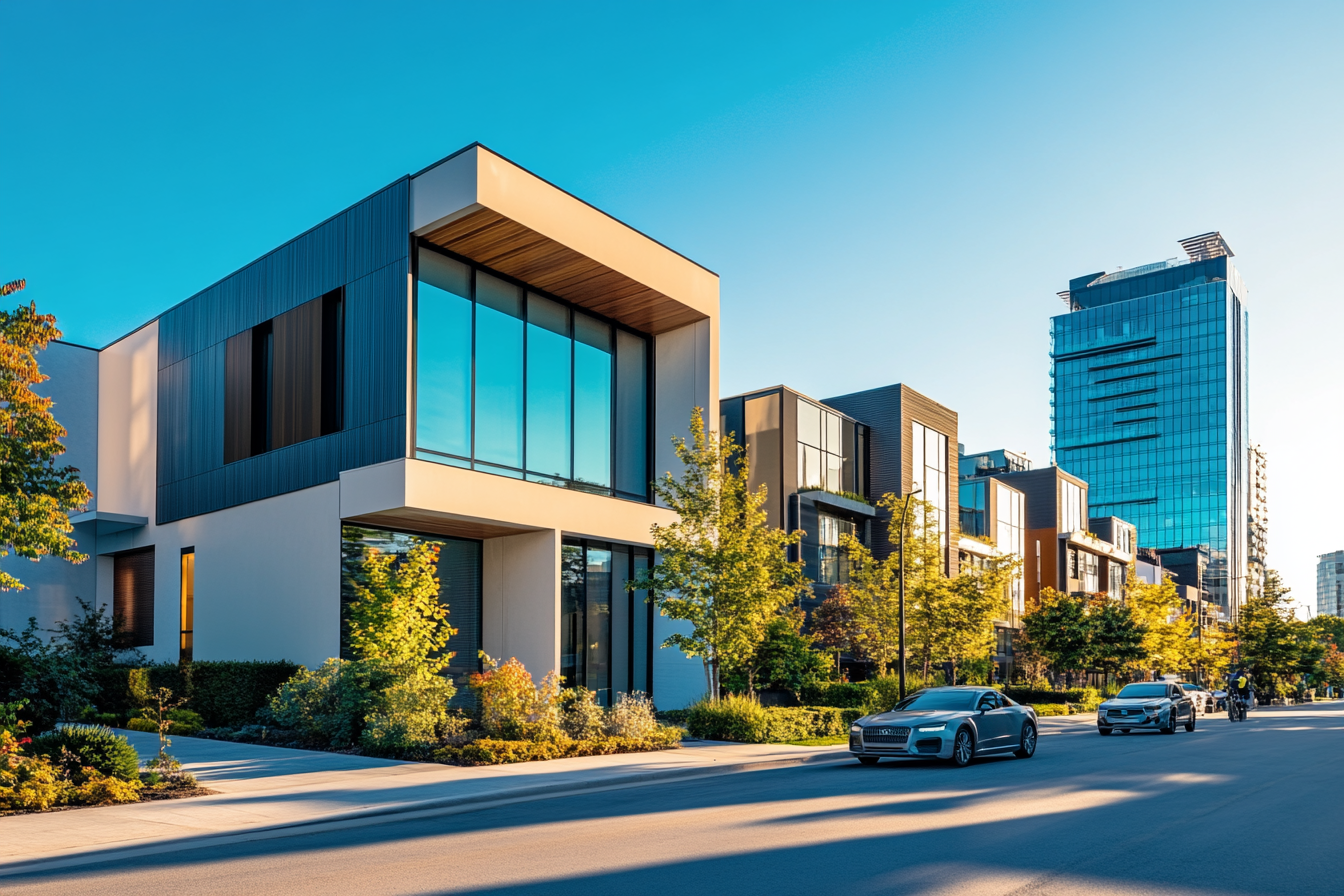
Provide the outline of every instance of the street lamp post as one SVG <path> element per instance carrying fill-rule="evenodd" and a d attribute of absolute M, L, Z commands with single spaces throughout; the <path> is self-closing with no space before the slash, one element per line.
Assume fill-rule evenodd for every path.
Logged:
<path fill-rule="evenodd" d="M 898 604 L 899 626 L 898 648 L 899 656 L 899 698 L 904 701 L 906 695 L 905 598 L 905 574 L 904 551 L 906 539 L 906 521 L 911 499 L 922 490 L 917 487 L 905 497 L 901 518 L 899 550 L 899 597 Z"/>

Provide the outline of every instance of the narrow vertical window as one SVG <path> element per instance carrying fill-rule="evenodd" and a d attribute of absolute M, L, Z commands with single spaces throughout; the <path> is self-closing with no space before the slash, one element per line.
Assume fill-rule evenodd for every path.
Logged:
<path fill-rule="evenodd" d="M 478 461 L 520 470 L 523 465 L 523 388 L 524 354 L 523 294 L 521 288 L 478 271 L 476 277 L 476 399 L 475 456 Z"/>
<path fill-rule="evenodd" d="M 418 447 L 464 458 L 471 457 L 472 336 L 471 269 L 466 265 L 433 252 L 421 251 L 419 255 L 419 282 L 416 325 L 416 443 Z"/>
<path fill-rule="evenodd" d="M 180 582 L 180 663 L 191 663 L 193 658 L 194 630 L 194 546 L 181 549 Z"/>
<path fill-rule="evenodd" d="M 535 478 L 565 480 L 571 479 L 571 340 L 568 308 L 530 292 L 527 298 L 527 449 L 526 468 Z"/>
<path fill-rule="evenodd" d="M 625 331 L 617 330 L 616 421 L 616 489 L 627 496 L 645 499 L 651 486 L 647 468 L 648 436 L 647 402 L 648 398 L 648 365 L 646 340 Z"/>

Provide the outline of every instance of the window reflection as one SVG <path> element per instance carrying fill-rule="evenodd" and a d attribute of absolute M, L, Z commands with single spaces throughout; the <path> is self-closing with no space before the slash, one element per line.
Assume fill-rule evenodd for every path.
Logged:
<path fill-rule="evenodd" d="M 628 331 L 428 248 L 419 252 L 415 334 L 416 382 L 416 457 L 508 476 L 648 501 L 648 400 L 650 355 L 647 337 Z"/>

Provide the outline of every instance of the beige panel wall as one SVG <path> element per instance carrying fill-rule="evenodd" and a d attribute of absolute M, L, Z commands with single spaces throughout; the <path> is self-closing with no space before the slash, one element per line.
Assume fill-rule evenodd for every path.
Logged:
<path fill-rule="evenodd" d="M 502 661 L 514 656 L 520 660 L 538 682 L 548 671 L 560 669 L 560 574 L 561 534 L 553 529 L 485 540 L 483 544 L 482 581 L 482 648 L 489 656 Z"/>
<path fill-rule="evenodd" d="M 621 222 L 479 145 L 471 148 L 412 178 L 412 231 L 426 232 L 484 206 L 717 320 L 719 312 L 718 276 Z"/>
<path fill-rule="evenodd" d="M 341 516 L 346 519 L 406 509 L 431 512 L 446 520 L 539 530 L 555 530 L 575 535 L 640 544 L 651 544 L 650 528 L 653 523 L 669 524 L 676 518 L 671 512 L 649 505 L 411 459 L 403 459 L 341 473 Z"/>
<path fill-rule="evenodd" d="M 98 460 L 98 492 L 92 510 L 154 518 L 155 513 L 157 410 L 158 324 L 157 320 L 102 350 L 99 355 Z"/>
<path fill-rule="evenodd" d="M 692 410 L 697 406 L 705 410 L 708 426 L 717 429 L 719 418 L 718 385 L 718 342 L 717 319 L 711 319 L 659 334 L 654 341 L 655 364 L 654 459 L 653 476 L 660 477 L 669 470 L 678 476 L 680 469 L 671 440 L 673 436 L 689 437 L 688 424 Z"/>

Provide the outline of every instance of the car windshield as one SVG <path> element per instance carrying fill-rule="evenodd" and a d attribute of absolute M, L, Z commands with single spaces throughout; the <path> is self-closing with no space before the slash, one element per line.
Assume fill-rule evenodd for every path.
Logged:
<path fill-rule="evenodd" d="M 1190 683 L 1183 683 L 1182 687 L 1187 690 L 1199 690 L 1200 688 L 1198 685 Z"/>
<path fill-rule="evenodd" d="M 1168 695 L 1166 685 L 1151 683 L 1148 684 L 1134 684 L 1126 685 L 1118 694 L 1118 699 L 1145 698 L 1162 698 Z"/>
<path fill-rule="evenodd" d="M 974 708 L 978 693 L 974 691 L 925 691 L 912 695 L 896 705 L 893 711 L 923 711 L 968 710 Z"/>

